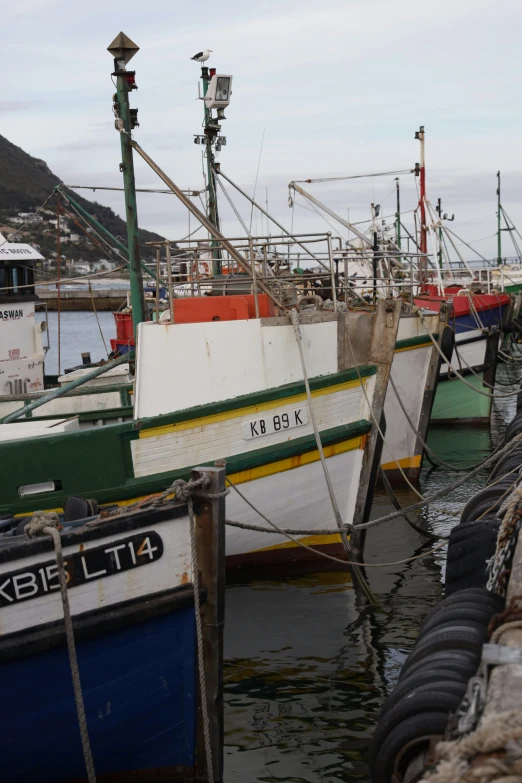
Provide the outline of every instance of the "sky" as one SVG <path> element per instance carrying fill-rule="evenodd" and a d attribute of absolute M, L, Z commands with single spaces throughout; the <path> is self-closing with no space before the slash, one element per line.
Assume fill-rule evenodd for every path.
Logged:
<path fill-rule="evenodd" d="M 502 170 L 503 206 L 522 233 L 521 72 L 519 65 L 519 40 L 522 18 L 521 0 L 440 0 L 436 3 L 400 0 L 261 0 L 253 4 L 231 0 L 184 2 L 177 0 L 128 0 L 124 5 L 96 0 L 2 0 L 0 35 L 0 133 L 32 155 L 43 159 L 66 184 L 121 187 L 120 147 L 112 116 L 112 58 L 105 49 L 122 29 L 141 49 L 131 62 L 139 89 L 132 94 L 131 106 L 139 108 L 140 128 L 134 133 L 138 142 L 181 188 L 199 189 L 203 186 L 201 148 L 193 144 L 193 135 L 201 132 L 203 104 L 197 100 L 200 66 L 189 58 L 206 47 L 214 51 L 207 64 L 233 76 L 233 93 L 222 130 L 228 141 L 218 157 L 224 171 L 247 192 L 268 205 L 271 213 L 294 232 L 331 231 L 346 238 L 346 228 L 320 217 L 301 196 L 288 208 L 289 181 L 412 169 L 419 158 L 419 142 L 413 137 L 421 124 L 426 128 L 427 193 L 433 205 L 441 197 L 444 211 L 456 217 L 449 227 L 488 258 L 496 254 L 496 171 Z M 395 183 L 393 175 L 303 186 L 340 215 L 355 222 L 369 220 L 371 202 L 378 203 L 389 224 L 395 209 Z M 194 230 L 195 222 L 173 195 L 139 194 L 139 225 L 175 240 Z M 401 200 L 408 226 L 418 199 L 413 174 L 400 174 Z M 140 158 L 135 162 L 137 187 L 164 187 Z M 79 191 L 123 213 L 123 193 Z M 223 233 L 238 235 L 239 225 L 229 206 L 220 199 Z M 251 221 L 250 206 L 237 193 L 232 198 L 247 224 Z M 266 232 L 266 221 L 254 214 L 252 227 L 257 233 Z M 505 255 L 514 255 L 508 233 L 503 234 Z M 474 254 L 461 246 L 468 259 Z"/>

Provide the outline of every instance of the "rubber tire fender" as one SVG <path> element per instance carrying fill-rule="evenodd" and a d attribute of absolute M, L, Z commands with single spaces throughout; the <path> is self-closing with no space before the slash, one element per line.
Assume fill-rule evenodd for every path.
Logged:
<path fill-rule="evenodd" d="M 507 487 L 497 485 L 487 487 L 472 497 L 466 504 L 462 512 L 460 522 L 463 523 L 475 519 L 491 506 L 495 506 L 501 497 L 506 491 Z M 482 506 L 482 513 L 478 510 Z"/>
<path fill-rule="evenodd" d="M 444 683 L 458 683 L 467 687 L 468 680 L 468 676 L 459 672 L 454 671 L 449 668 L 437 668 L 421 670 L 412 676 L 399 681 L 395 687 L 387 697 L 384 702 L 381 711 L 381 716 L 405 696 L 424 686 L 431 686 L 435 685 L 444 689 Z"/>
<path fill-rule="evenodd" d="M 479 657 L 482 647 L 483 642 L 487 639 L 487 630 L 480 630 L 476 628 L 471 628 L 463 625 L 447 628 L 440 628 L 430 631 L 413 650 L 404 665 L 403 670 L 432 652 L 451 650 L 455 651 L 463 649 L 475 654 Z"/>
<path fill-rule="evenodd" d="M 396 726 L 388 735 L 386 739 L 382 744 L 377 755 L 370 758 L 370 770 L 372 783 L 390 783 L 392 776 L 396 759 L 401 750 L 408 744 L 418 740 L 418 747 L 412 747 L 409 755 L 403 759 L 404 765 L 419 752 L 428 747 L 429 741 L 423 738 L 444 734 L 448 723 L 448 716 L 446 712 L 429 712 L 406 719 Z"/>
<path fill-rule="evenodd" d="M 432 711 L 441 712 L 447 710 L 448 714 L 456 710 L 461 702 L 466 691 L 467 684 L 463 682 L 459 683 L 445 682 L 436 687 L 432 684 L 420 687 L 406 696 L 380 717 L 371 743 L 372 755 L 377 755 L 382 744 L 393 728 L 399 723 L 410 717 Z"/>
<path fill-rule="evenodd" d="M 418 635 L 423 635 L 433 628 L 450 623 L 462 621 L 466 624 L 469 622 L 487 627 L 491 618 L 495 613 L 485 609 L 480 609 L 473 607 L 462 607 L 456 606 L 444 612 L 440 612 L 434 615 L 422 625 Z"/>
<path fill-rule="evenodd" d="M 505 603 L 503 599 L 482 588 L 487 595 L 483 597 L 476 595 L 467 595 L 463 598 L 460 593 L 467 593 L 467 590 L 456 592 L 442 601 L 427 614 L 423 621 L 421 627 L 432 618 L 438 615 L 454 609 L 473 609 L 488 612 L 492 615 L 503 610 Z M 499 599 L 494 601 L 490 600 L 490 596 Z"/>
<path fill-rule="evenodd" d="M 412 663 L 408 666 L 404 665 L 400 675 L 399 682 L 405 681 L 423 671 L 427 671 L 433 668 L 447 668 L 452 670 L 468 679 L 476 673 L 480 660 L 480 654 L 476 652 L 472 652 L 463 650 L 448 650 L 431 653 L 420 660 Z"/>
<path fill-rule="evenodd" d="M 64 523 L 76 521 L 92 516 L 91 509 L 92 508 L 89 501 L 79 496 L 70 496 L 66 498 L 63 506 L 64 514 Z"/>

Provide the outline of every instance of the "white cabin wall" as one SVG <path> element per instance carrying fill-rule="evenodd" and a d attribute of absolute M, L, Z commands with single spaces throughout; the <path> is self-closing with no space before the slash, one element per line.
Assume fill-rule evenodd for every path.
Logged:
<path fill-rule="evenodd" d="M 38 331 L 40 327 L 35 325 L 35 313 L 34 302 L 10 302 L 6 304 L 0 304 L 0 398 L 5 395 L 35 392 L 43 389 L 44 353 L 42 346 L 41 336 Z M 16 388 L 15 381 L 21 381 L 22 389 Z"/>
<path fill-rule="evenodd" d="M 160 325 L 155 323 L 143 323 L 139 326 L 135 417 L 140 418 L 171 412 L 252 393 L 302 380 L 303 376 L 296 339 L 291 325 L 263 326 L 259 319 L 239 321 L 225 321 L 205 323 Z M 337 372 L 337 322 L 327 322 L 301 325 L 305 358 L 309 378 Z"/>

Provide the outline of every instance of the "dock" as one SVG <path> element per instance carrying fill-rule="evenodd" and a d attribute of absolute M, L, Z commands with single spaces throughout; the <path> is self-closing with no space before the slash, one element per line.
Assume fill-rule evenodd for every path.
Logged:
<path fill-rule="evenodd" d="M 60 295 L 60 311 L 92 311 L 95 307 L 96 311 L 117 311 L 127 304 L 127 290 L 122 288 L 108 289 L 98 289 L 93 287 L 91 292 L 85 289 L 69 289 L 62 285 Z M 44 287 L 37 286 L 36 291 L 41 301 L 45 303 L 48 311 L 58 311 L 58 292 L 55 288 L 50 290 Z"/>

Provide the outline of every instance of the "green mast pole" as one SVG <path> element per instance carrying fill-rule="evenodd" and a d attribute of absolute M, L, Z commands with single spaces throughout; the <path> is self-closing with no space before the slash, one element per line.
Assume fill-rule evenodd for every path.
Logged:
<path fill-rule="evenodd" d="M 129 270 L 133 325 L 135 342 L 137 341 L 137 325 L 146 320 L 146 310 L 145 306 L 139 242 L 136 194 L 132 146 L 130 145 L 132 129 L 137 125 L 137 110 L 131 113 L 129 105 L 129 91 L 137 88 L 134 80 L 135 72 L 126 70 L 126 65 L 139 49 L 122 31 L 109 46 L 108 50 L 115 58 L 114 62 L 117 91 L 114 97 L 113 107 L 116 118 L 115 125 L 120 134 L 122 161 L 120 168 L 123 173 L 127 227 Z"/>
<path fill-rule="evenodd" d="M 501 233 L 501 181 L 500 170 L 497 173 L 497 264 L 501 266 L 502 260 Z"/>
<path fill-rule="evenodd" d="M 204 102 L 205 155 L 207 160 L 208 202 L 208 217 L 211 223 L 220 231 L 220 226 L 217 197 L 215 177 L 215 161 L 212 143 L 218 133 L 212 122 L 211 113 Z M 221 253 L 218 245 L 213 239 L 211 245 L 214 248 L 213 253 L 213 275 L 218 275 L 222 273 Z M 210 81 L 208 68 L 204 65 L 202 69 L 203 93 L 203 97 L 206 96 Z"/>

